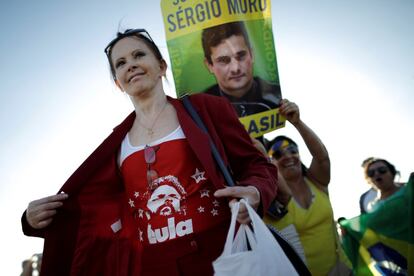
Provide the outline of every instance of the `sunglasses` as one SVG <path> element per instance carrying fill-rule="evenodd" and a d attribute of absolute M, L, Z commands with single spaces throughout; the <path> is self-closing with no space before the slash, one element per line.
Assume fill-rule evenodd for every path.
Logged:
<path fill-rule="evenodd" d="M 110 56 L 112 48 L 118 41 L 126 37 L 133 36 L 140 36 L 149 41 L 150 43 L 155 44 L 153 40 L 149 34 L 145 29 L 130 29 L 128 30 L 127 30 L 123 33 L 118 33 L 117 37 L 112 40 L 105 48 L 104 51 L 107 56 L 107 57 L 110 61 Z"/>
<path fill-rule="evenodd" d="M 385 174 L 388 170 L 388 168 L 384 166 L 380 167 L 379 167 L 375 169 L 369 169 L 367 172 L 368 177 L 372 178 L 375 174 L 377 172 L 381 174 Z"/>
<path fill-rule="evenodd" d="M 147 167 L 147 176 L 148 186 L 151 191 L 152 191 L 156 189 L 158 185 L 154 183 L 158 176 L 157 172 L 153 169 L 150 167 L 155 163 L 156 159 L 156 152 L 159 148 L 159 146 L 146 146 L 144 149 L 144 156 Z"/>
<path fill-rule="evenodd" d="M 297 147 L 293 145 L 289 145 L 288 147 L 282 149 L 278 149 L 273 152 L 272 157 L 278 160 L 282 157 L 288 153 L 292 154 L 299 154 L 298 149 Z"/>

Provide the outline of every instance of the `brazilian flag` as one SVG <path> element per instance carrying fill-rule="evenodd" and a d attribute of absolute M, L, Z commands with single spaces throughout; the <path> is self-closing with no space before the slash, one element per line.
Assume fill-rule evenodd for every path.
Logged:
<path fill-rule="evenodd" d="M 414 204 L 413 199 L 414 195 L 413 191 L 414 173 L 412 173 L 408 182 L 405 187 L 403 187 L 391 197 L 381 202 L 381 205 L 371 213 L 363 214 L 357 217 L 350 219 L 341 221 L 341 225 L 345 232 L 342 239 L 342 244 L 346 253 L 352 264 L 355 275 L 414 275 L 414 236 L 413 231 L 414 223 L 413 215 Z"/>

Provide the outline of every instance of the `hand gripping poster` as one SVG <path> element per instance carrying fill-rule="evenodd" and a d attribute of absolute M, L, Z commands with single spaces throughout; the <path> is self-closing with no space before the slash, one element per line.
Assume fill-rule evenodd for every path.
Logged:
<path fill-rule="evenodd" d="M 252 137 L 259 137 L 278 128 L 284 127 L 285 119 L 279 114 L 278 109 L 282 98 L 278 72 L 276 54 L 272 29 L 270 0 L 162 0 L 161 4 L 168 48 L 176 90 L 177 98 L 186 94 L 203 93 L 225 97 L 231 102 L 245 128 Z"/>

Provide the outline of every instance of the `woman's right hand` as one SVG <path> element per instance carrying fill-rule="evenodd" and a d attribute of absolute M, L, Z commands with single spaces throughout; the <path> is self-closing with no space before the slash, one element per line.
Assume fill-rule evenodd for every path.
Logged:
<path fill-rule="evenodd" d="M 49 225 L 53 221 L 53 216 L 57 213 L 56 209 L 62 206 L 64 200 L 68 198 L 68 195 L 64 193 L 59 194 L 50 196 L 36 200 L 30 202 L 27 208 L 26 213 L 26 217 L 27 221 L 32 228 L 36 229 L 40 229 L 44 228 Z"/>

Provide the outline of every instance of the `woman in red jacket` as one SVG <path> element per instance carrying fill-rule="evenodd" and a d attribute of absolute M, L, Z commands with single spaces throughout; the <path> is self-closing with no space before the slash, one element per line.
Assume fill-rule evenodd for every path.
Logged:
<path fill-rule="evenodd" d="M 261 213 L 266 210 L 276 191 L 276 170 L 255 148 L 230 104 L 223 98 L 201 94 L 191 96 L 191 101 L 207 126 L 211 137 L 226 164 L 231 167 L 237 187 L 225 187 L 225 182 L 211 155 L 208 137 L 195 124 L 185 110 L 180 100 L 167 97 L 163 91 L 162 80 L 168 66 L 147 31 L 141 29 L 132 29 L 119 34 L 105 49 L 113 78 L 117 86 L 130 97 L 135 109 L 70 177 L 57 194 L 31 202 L 22 218 L 24 234 L 45 238 L 41 275 L 171 275 L 213 275 L 212 262 L 222 251 L 230 219 L 229 200 L 233 198 L 247 198 L 250 204 Z M 250 220 L 244 207 L 238 215 L 238 221 L 245 224 Z"/>

